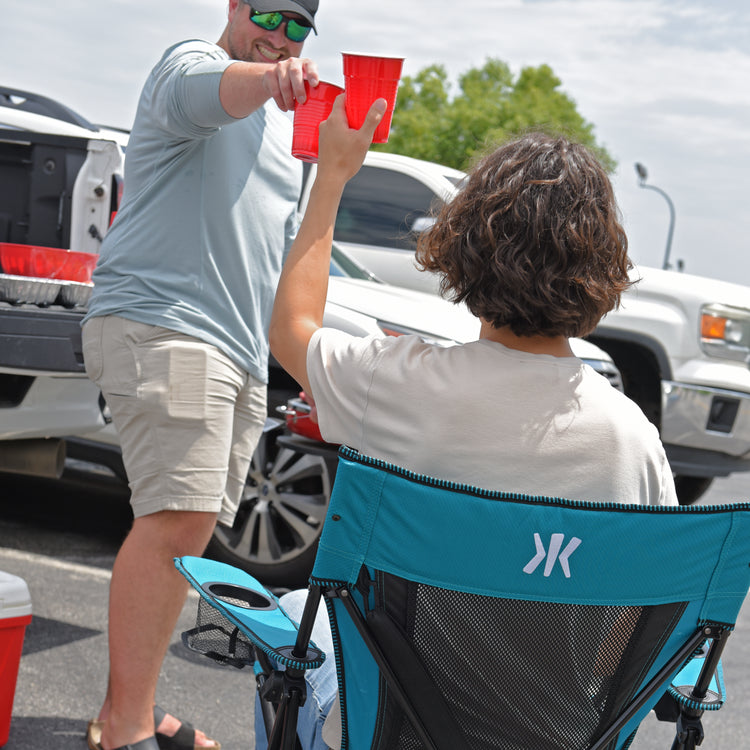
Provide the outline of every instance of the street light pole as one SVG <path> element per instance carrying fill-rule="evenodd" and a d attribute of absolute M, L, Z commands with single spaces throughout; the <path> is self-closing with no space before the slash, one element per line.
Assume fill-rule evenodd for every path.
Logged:
<path fill-rule="evenodd" d="M 668 194 L 664 190 L 660 188 L 646 183 L 648 173 L 646 167 L 640 163 L 636 163 L 635 167 L 638 177 L 638 181 L 639 187 L 654 190 L 665 198 L 669 207 L 670 217 L 665 254 L 662 269 L 667 270 L 671 267 L 670 262 L 671 245 L 674 231 L 675 217 L 675 210 L 674 205 Z"/>

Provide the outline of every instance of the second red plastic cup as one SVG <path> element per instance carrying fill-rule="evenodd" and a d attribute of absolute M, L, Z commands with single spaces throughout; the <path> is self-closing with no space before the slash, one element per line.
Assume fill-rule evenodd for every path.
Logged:
<path fill-rule="evenodd" d="M 349 127 L 360 129 L 373 102 L 379 98 L 384 98 L 387 102 L 387 109 L 374 134 L 373 143 L 387 143 L 392 117 L 395 106 L 397 90 L 404 58 L 382 57 L 346 53 L 342 53 L 346 98 L 346 110 Z"/>
<path fill-rule="evenodd" d="M 337 96 L 344 92 L 342 88 L 333 84 L 321 81 L 317 87 L 311 87 L 305 80 L 306 99 L 304 103 L 296 105 L 294 112 L 292 155 L 304 161 L 314 163 L 318 161 L 319 133 L 318 126 L 323 120 L 327 119 Z"/>

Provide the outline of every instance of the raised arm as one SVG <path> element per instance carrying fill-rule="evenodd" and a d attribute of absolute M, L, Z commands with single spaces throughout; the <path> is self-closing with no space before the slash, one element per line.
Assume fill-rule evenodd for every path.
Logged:
<path fill-rule="evenodd" d="M 306 391 L 310 391 L 306 368 L 306 353 L 311 336 L 322 324 L 328 285 L 331 246 L 336 215 L 345 183 L 360 169 L 372 139 L 373 134 L 385 111 L 386 103 L 381 98 L 373 104 L 361 129 L 355 130 L 348 127 L 344 105 L 344 94 L 336 99 L 331 116 L 320 125 L 319 156 L 317 173 L 300 229 L 283 268 L 276 295 L 270 326 L 270 345 L 272 353 L 283 367 Z"/>

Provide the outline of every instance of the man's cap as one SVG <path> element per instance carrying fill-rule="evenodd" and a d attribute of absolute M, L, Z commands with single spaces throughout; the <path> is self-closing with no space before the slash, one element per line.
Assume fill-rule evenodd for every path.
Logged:
<path fill-rule="evenodd" d="M 251 6 L 253 10 L 265 13 L 270 12 L 290 12 L 297 13 L 306 19 L 317 33 L 314 22 L 314 17 L 319 5 L 319 0 L 244 0 L 242 1 Z"/>

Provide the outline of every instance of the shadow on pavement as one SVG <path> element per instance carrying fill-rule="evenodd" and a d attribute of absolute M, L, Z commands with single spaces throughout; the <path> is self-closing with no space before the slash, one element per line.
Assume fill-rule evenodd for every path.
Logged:
<path fill-rule="evenodd" d="M 26 628 L 22 654 L 27 655 L 51 649 L 102 634 L 104 631 L 79 626 L 58 620 L 37 616 L 32 617 L 31 623 Z"/>
<path fill-rule="evenodd" d="M 39 717 L 14 717 L 11 726 L 8 743 L 3 746 L 3 750 L 31 750 L 36 747 L 53 748 L 57 750 L 81 750 L 86 747 L 86 722 L 67 718 L 38 716 Z"/>

